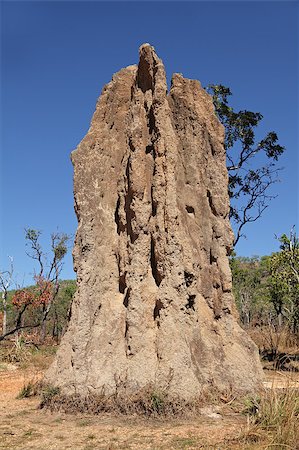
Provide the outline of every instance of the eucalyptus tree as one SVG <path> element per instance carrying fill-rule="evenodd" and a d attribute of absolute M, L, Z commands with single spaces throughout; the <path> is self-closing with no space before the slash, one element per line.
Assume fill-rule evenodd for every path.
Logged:
<path fill-rule="evenodd" d="M 229 104 L 228 100 L 232 93 L 230 89 L 222 85 L 208 85 L 207 90 L 212 96 L 216 112 L 219 119 L 225 128 L 225 145 L 229 178 L 229 195 L 231 200 L 230 217 L 235 233 L 235 246 L 243 235 L 243 229 L 247 224 L 257 221 L 269 205 L 270 201 L 276 196 L 271 193 L 271 186 L 279 181 L 278 174 L 280 169 L 276 164 L 279 158 L 285 149 L 278 142 L 278 135 L 272 130 L 261 140 L 256 141 L 256 129 L 263 118 L 262 113 L 245 110 L 235 111 Z"/>

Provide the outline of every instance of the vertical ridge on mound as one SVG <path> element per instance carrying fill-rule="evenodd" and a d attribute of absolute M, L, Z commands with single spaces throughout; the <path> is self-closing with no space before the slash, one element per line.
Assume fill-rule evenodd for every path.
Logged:
<path fill-rule="evenodd" d="M 102 91 L 88 133 L 73 153 L 75 208 L 79 220 L 73 255 L 78 282 L 78 288 L 72 307 L 72 316 L 55 361 L 46 376 L 47 380 L 61 387 L 63 393 L 99 393 L 104 389 L 108 394 L 123 386 L 131 392 L 150 384 L 185 399 L 195 398 L 204 388 L 216 386 L 220 391 L 232 387 L 243 392 L 253 390 L 261 384 L 262 374 L 256 347 L 247 335 L 238 325 L 233 313 L 234 303 L 231 291 L 231 275 L 227 255 L 233 239 L 229 221 L 228 177 L 225 164 L 224 131 L 215 114 L 211 98 L 201 87 L 199 82 L 174 74 L 168 95 L 164 65 L 150 45 L 145 43 L 140 49 L 139 66 L 130 66 L 117 73 Z"/>

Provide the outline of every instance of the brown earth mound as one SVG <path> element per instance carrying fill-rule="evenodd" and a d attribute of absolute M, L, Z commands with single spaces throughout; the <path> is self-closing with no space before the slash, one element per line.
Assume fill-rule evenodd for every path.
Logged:
<path fill-rule="evenodd" d="M 212 100 L 198 82 L 175 74 L 168 94 L 163 63 L 149 44 L 140 47 L 140 60 L 138 66 L 130 66 L 117 73 L 103 90 L 87 134 L 73 154 L 75 207 L 79 223 L 74 250 L 74 265 L 77 272 L 78 286 L 68 330 L 63 339 L 55 361 L 46 375 L 47 381 L 60 387 L 63 394 L 110 394 L 121 389 L 132 393 L 147 386 L 186 400 L 194 398 L 205 389 L 251 391 L 261 386 L 262 372 L 256 346 L 238 324 L 235 315 L 228 255 L 233 239 L 229 218 L 228 179 L 224 146 L 224 129 L 215 115 Z"/>

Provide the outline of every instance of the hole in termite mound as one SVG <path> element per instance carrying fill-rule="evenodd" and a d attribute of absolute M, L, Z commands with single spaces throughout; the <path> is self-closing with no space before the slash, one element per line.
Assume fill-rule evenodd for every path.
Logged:
<path fill-rule="evenodd" d="M 154 318 L 155 321 L 158 318 L 160 318 L 160 311 L 163 307 L 163 304 L 160 299 L 157 299 L 156 302 L 153 314 Z"/>
<path fill-rule="evenodd" d="M 147 145 L 146 147 L 146 151 L 145 149 L 146 154 L 152 154 L 153 156 L 154 152 L 154 147 L 151 143 L 151 145 Z"/>
<path fill-rule="evenodd" d="M 195 211 L 193 207 L 189 205 L 186 205 L 186 210 L 188 213 L 189 214 L 195 215 Z"/>
<path fill-rule="evenodd" d="M 195 306 L 195 301 L 196 295 L 189 295 L 187 301 L 186 306 L 185 304 L 186 309 L 190 309 L 195 310 L 194 304 Z"/>
<path fill-rule="evenodd" d="M 194 275 L 192 273 L 185 271 L 184 270 L 184 275 L 185 283 L 187 287 L 191 286 L 192 282 L 193 284 L 194 279 Z"/>

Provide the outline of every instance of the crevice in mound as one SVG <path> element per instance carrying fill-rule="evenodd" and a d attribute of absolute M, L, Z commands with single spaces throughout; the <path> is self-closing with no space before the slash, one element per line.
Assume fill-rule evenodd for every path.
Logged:
<path fill-rule="evenodd" d="M 120 202 L 120 198 L 118 197 L 117 203 L 116 205 L 114 217 L 117 228 L 117 233 L 119 236 L 120 232 L 120 221 L 119 212 Z"/>
<path fill-rule="evenodd" d="M 148 154 L 152 154 L 150 155 L 154 156 L 154 145 L 152 144 L 148 145 L 146 147 L 145 153 Z"/>
<path fill-rule="evenodd" d="M 119 292 L 123 294 L 124 294 L 127 286 L 126 285 L 126 271 L 125 273 L 119 276 Z"/>
<path fill-rule="evenodd" d="M 87 243 L 83 245 L 81 249 L 82 254 L 83 254 L 90 251 L 91 249 L 91 244 Z"/>
<path fill-rule="evenodd" d="M 213 299 L 213 307 L 214 317 L 217 321 L 218 320 L 221 318 L 222 312 L 222 296 L 220 291 L 220 287 L 218 284 L 215 290 L 214 288 Z"/>
<path fill-rule="evenodd" d="M 117 252 L 116 256 L 118 269 L 119 281 L 119 292 L 123 294 L 124 294 L 127 286 L 126 285 L 126 272 L 122 273 L 120 265 L 120 256 Z"/>
<path fill-rule="evenodd" d="M 151 64 L 143 57 L 141 57 L 139 63 L 137 72 L 136 81 L 137 87 L 141 89 L 143 93 L 144 93 L 149 90 L 153 91 L 154 89 L 154 81 L 153 77 Z"/>
<path fill-rule="evenodd" d="M 132 356 L 131 345 L 130 347 L 129 340 L 130 340 L 129 331 L 130 326 L 129 325 L 128 319 L 126 317 L 125 326 L 125 332 L 124 336 L 126 343 L 126 355 L 128 356 Z"/>
<path fill-rule="evenodd" d="M 128 308 L 129 302 L 130 292 L 130 288 L 127 288 L 125 296 L 123 301 L 123 305 L 127 308 Z"/>
<path fill-rule="evenodd" d="M 99 304 L 95 311 L 93 315 L 92 321 L 92 325 L 94 325 L 96 320 L 98 317 L 100 313 L 102 306 L 103 305 Z"/>
<path fill-rule="evenodd" d="M 114 216 L 117 229 L 117 234 L 120 235 L 120 233 L 125 231 L 125 227 L 121 221 L 119 213 L 120 207 L 120 197 L 118 197 L 117 203 L 116 205 L 115 212 Z"/>
<path fill-rule="evenodd" d="M 126 174 L 127 188 L 125 196 L 125 211 L 126 217 L 127 233 L 130 238 L 131 243 L 134 243 L 137 238 L 138 237 L 136 233 L 134 233 L 132 226 L 132 222 L 135 217 L 135 213 L 132 209 L 131 206 L 133 198 L 133 194 L 130 181 L 130 158 L 129 156 L 127 163 L 126 170 Z"/>
<path fill-rule="evenodd" d="M 152 104 L 151 106 L 148 113 L 148 122 L 149 134 L 151 135 L 156 130 L 156 126 L 154 112 Z"/>
<path fill-rule="evenodd" d="M 157 202 L 154 198 L 154 180 L 156 172 L 156 166 L 154 166 L 152 177 L 151 188 L 151 196 L 152 214 L 151 212 L 152 217 L 155 217 L 157 213 Z"/>
<path fill-rule="evenodd" d="M 157 213 L 157 203 L 154 199 L 153 195 L 153 191 L 154 189 L 152 184 L 151 186 L 151 197 L 152 213 L 152 217 L 155 217 Z"/>
<path fill-rule="evenodd" d="M 132 152 L 135 152 L 135 147 L 132 141 L 131 136 L 128 141 L 128 143 L 129 147 Z"/>
<path fill-rule="evenodd" d="M 151 235 L 151 240 L 150 259 L 152 275 L 154 279 L 157 286 L 160 286 L 162 279 L 161 275 L 158 270 L 156 257 L 155 250 L 155 245 L 153 237 Z"/>
<path fill-rule="evenodd" d="M 218 215 L 215 207 L 213 203 L 212 195 L 211 194 L 210 190 L 207 190 L 207 196 L 210 208 L 213 214 L 216 216 Z"/>
<path fill-rule="evenodd" d="M 215 156 L 216 154 L 215 147 L 210 134 L 206 129 L 205 131 L 205 137 L 210 147 L 211 152 L 212 156 Z"/>
<path fill-rule="evenodd" d="M 125 332 L 124 337 L 127 338 L 129 326 L 128 323 L 128 322 L 126 319 L 125 326 Z"/>

